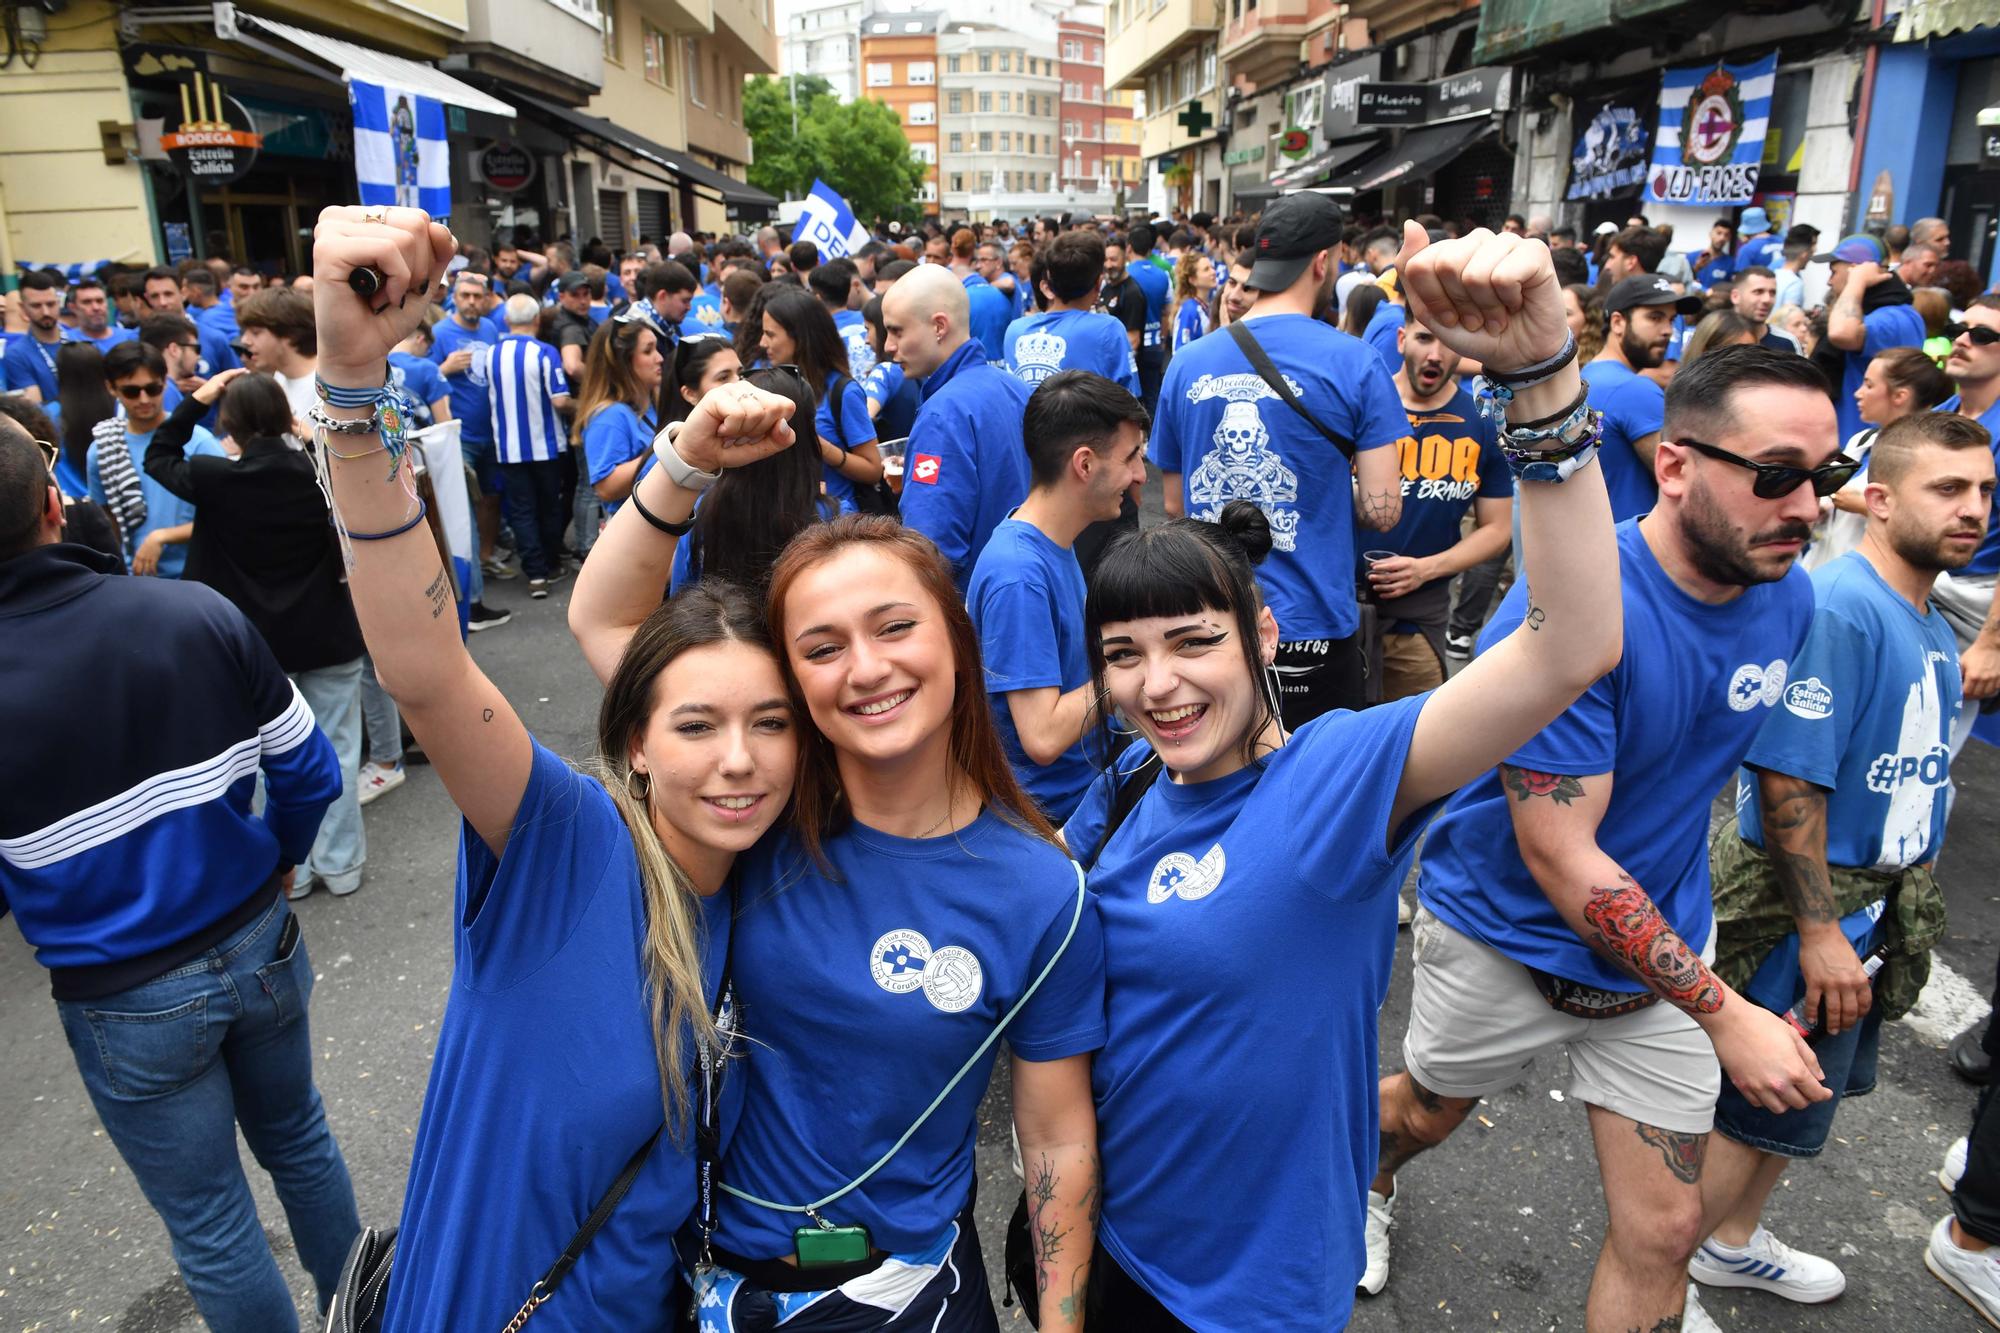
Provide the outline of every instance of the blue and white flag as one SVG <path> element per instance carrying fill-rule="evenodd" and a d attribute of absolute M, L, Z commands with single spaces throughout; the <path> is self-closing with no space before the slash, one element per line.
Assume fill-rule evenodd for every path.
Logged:
<path fill-rule="evenodd" d="M 868 241 L 868 234 L 856 219 L 847 201 L 817 177 L 794 227 L 793 241 L 811 241 L 824 259 L 850 256 Z"/>
<path fill-rule="evenodd" d="M 348 82 L 354 125 L 354 156 L 360 204 L 367 206 L 398 206 L 422 208 L 436 219 L 450 214 L 450 184 L 445 111 L 441 102 L 401 89 L 376 85 L 355 79 Z"/>
<path fill-rule="evenodd" d="M 1695 206 L 1748 204 L 1755 192 L 1764 151 L 1777 62 L 1776 50 L 1762 59 L 1742 65 L 1713 64 L 1666 70 L 1663 76 L 1658 123 L 1646 195 L 1648 202 Z"/>
<path fill-rule="evenodd" d="M 37 271 L 53 272 L 63 277 L 67 285 L 73 287 L 86 276 L 93 276 L 113 261 L 108 258 L 84 263 L 36 263 L 29 261 L 17 261 L 17 266 L 22 272 Z"/>

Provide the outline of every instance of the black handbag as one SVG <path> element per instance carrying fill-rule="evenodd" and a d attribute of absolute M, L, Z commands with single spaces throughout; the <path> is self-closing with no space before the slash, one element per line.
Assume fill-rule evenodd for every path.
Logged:
<path fill-rule="evenodd" d="M 884 478 L 871 483 L 850 482 L 857 511 L 866 514 L 900 518 L 900 500 Z M 846 392 L 852 385 L 851 379 L 843 378 L 834 385 L 831 396 L 831 411 L 834 424 L 841 437 L 839 442 L 844 450 L 847 445 L 842 409 Z"/>

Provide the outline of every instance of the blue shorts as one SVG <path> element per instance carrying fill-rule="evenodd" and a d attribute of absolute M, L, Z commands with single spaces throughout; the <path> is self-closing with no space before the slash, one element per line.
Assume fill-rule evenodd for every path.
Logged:
<path fill-rule="evenodd" d="M 1819 1156 L 1829 1135 L 1836 1110 L 1844 1098 L 1863 1096 L 1875 1089 L 1882 1017 L 1879 994 L 1862 1022 L 1834 1036 L 1816 1032 L 1809 1042 L 1821 1066 L 1825 1085 L 1834 1091 L 1833 1098 L 1776 1115 L 1749 1102 L 1725 1076 L 1716 1108 L 1715 1129 L 1745 1146 L 1782 1157 L 1807 1159 Z"/>
<path fill-rule="evenodd" d="M 496 444 L 490 440 L 481 442 L 464 439 L 461 435 L 461 452 L 464 462 L 473 469 L 482 496 L 497 496 L 501 494 L 504 486 L 497 456 Z"/>

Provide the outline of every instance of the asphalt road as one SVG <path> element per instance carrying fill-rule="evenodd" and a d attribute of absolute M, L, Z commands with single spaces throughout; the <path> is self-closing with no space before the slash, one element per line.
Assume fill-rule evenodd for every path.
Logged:
<path fill-rule="evenodd" d="M 1933 1174 L 1947 1144 L 1967 1129 L 1972 1096 L 1946 1069 L 1939 1046 L 1972 1012 L 1982 1011 L 2000 938 L 1994 867 L 2000 864 L 2000 755 L 1975 745 L 1959 766 L 1960 801 L 1941 873 L 1951 902 L 1951 932 L 1937 953 L 1945 966 L 1917 1021 L 1894 1024 L 1885 1036 L 1879 1091 L 1843 1108 L 1827 1158 L 1795 1169 L 1778 1191 L 1766 1220 L 1789 1242 L 1838 1259 L 1850 1278 L 1846 1296 L 1828 1307 L 1795 1307 L 1762 1295 L 1714 1294 L 1706 1304 L 1724 1329 L 1844 1331 L 1971 1330 L 1985 1325 L 1921 1267 L 1923 1239 L 1945 1205 Z M 181 1333 L 201 1327 L 172 1264 L 164 1231 L 96 1122 L 63 1039 L 42 972 L 8 917 L 0 934 L 0 1333 L 106 1328 L 122 1333 Z M 1362 1331 L 1581 1329 L 1583 1299 L 1604 1218 L 1583 1108 L 1555 1097 L 1567 1074 L 1544 1060 L 1520 1084 L 1489 1100 L 1453 1141 L 1404 1174 L 1390 1287 L 1360 1305 L 1352 1327 Z M 409 783 L 367 809 L 370 854 L 365 888 L 343 901 L 319 893 L 298 906 L 317 979 L 312 1018 L 320 1084 L 368 1221 L 395 1220 L 448 979 L 455 814 L 431 770 L 413 767 Z M 573 759 L 587 754 L 598 692 L 562 626 L 567 587 L 536 605 L 519 582 L 489 585 L 489 601 L 516 610 L 512 625 L 474 638 L 474 653 L 544 742 Z M 1006 1087 L 997 1084 L 982 1111 L 982 1229 L 998 1294 L 999 1235 L 1017 1188 L 1008 1172 Z M 267 1181 L 243 1154 L 273 1246 L 310 1322 L 311 1298 Z M 1398 1065 L 1408 997 L 1407 947 L 1381 1021 L 1384 1069 Z M 1254 1180 L 1217 1208 L 1254 1208 Z M 1303 1053 L 1270 1050 L 1251 1057 L 1291 1061 Z"/>

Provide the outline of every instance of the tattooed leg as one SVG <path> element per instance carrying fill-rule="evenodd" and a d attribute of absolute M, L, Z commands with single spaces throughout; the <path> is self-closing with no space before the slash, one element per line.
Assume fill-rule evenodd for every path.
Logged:
<path fill-rule="evenodd" d="M 1705 1234 L 1701 1180 L 1708 1136 L 1680 1133 L 1641 1123 L 1592 1104 L 1588 1114 L 1602 1174 L 1608 1224 L 1591 1285 L 1586 1326 L 1592 1333 L 1679 1327 L 1688 1279 L 1685 1264 Z"/>
<path fill-rule="evenodd" d="M 1421 1152 L 1444 1141 L 1468 1116 L 1477 1099 L 1444 1097 L 1428 1089 L 1404 1071 L 1380 1080 L 1379 1091 L 1381 1125 L 1378 1146 L 1378 1174 L 1372 1188 L 1386 1196 L 1393 1192 L 1395 1172 Z"/>
<path fill-rule="evenodd" d="M 1708 1139 L 1707 1134 L 1692 1134 L 1666 1130 L 1646 1124 L 1635 1124 L 1636 1134 L 1641 1141 L 1659 1150 L 1668 1169 L 1676 1179 L 1688 1184 L 1698 1183 L 1702 1174 Z"/>

